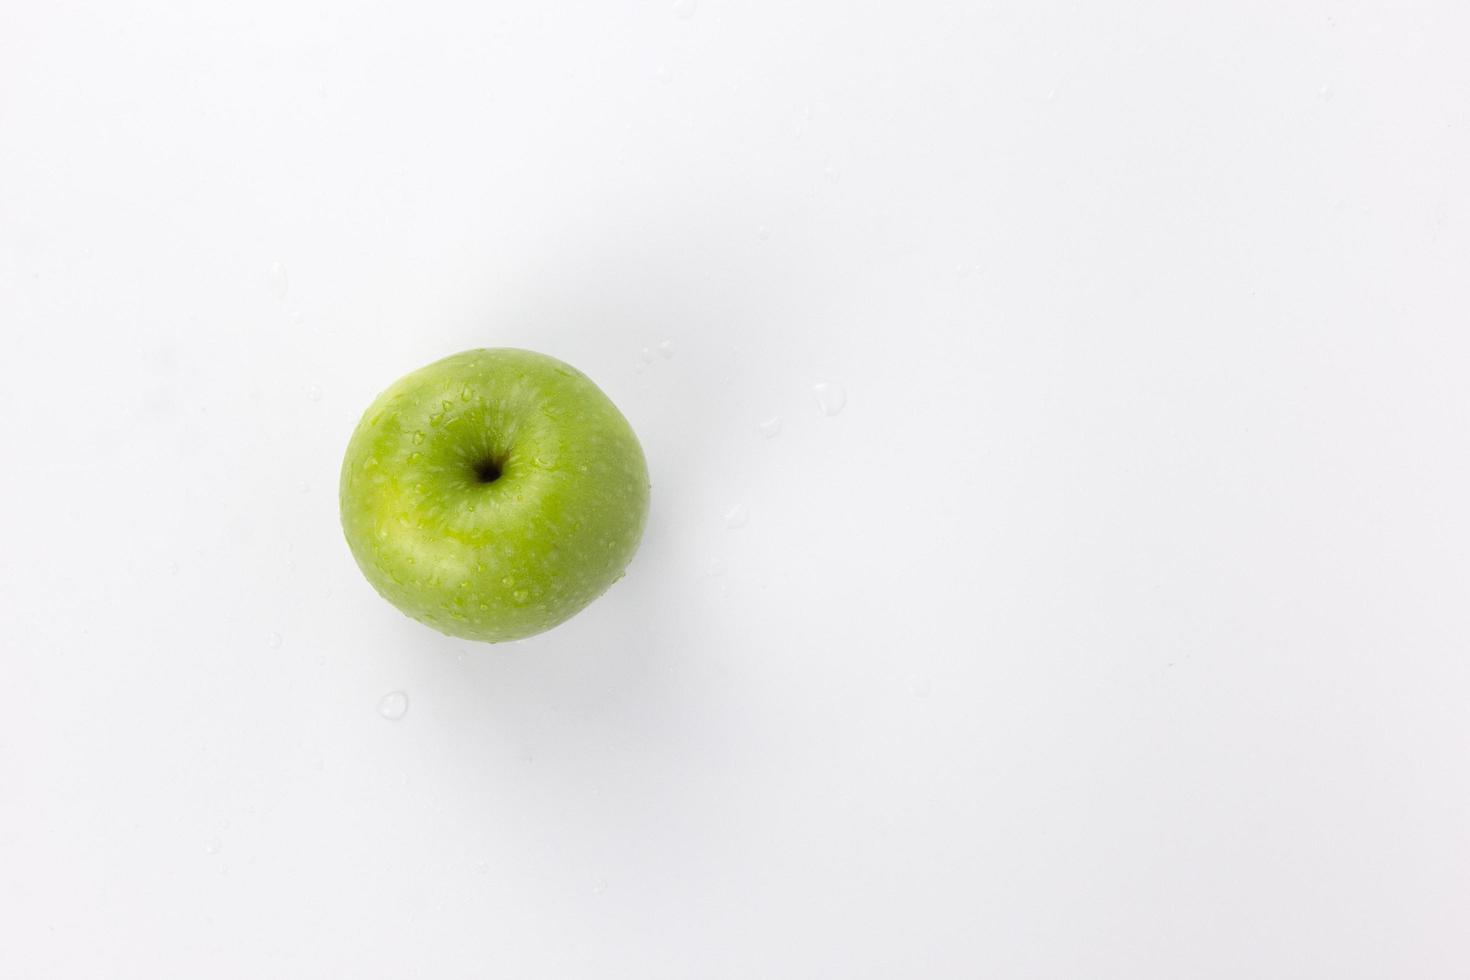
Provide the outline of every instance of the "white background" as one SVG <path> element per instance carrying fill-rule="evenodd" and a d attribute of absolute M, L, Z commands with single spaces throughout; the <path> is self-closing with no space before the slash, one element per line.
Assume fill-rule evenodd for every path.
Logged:
<path fill-rule="evenodd" d="M 0 329 L 3 339 L 0 589 L 0 974 L 20 978 L 1433 978 L 1470 976 L 1470 393 L 1470 17 L 1463 3 L 1219 3 L 682 3 L 8 2 L 0 7 Z M 334 487 L 347 434 L 373 395 L 406 371 L 464 347 L 529 346 L 576 363 L 623 407 L 644 440 L 655 486 L 651 526 L 626 580 L 561 630 L 499 649 L 445 639 L 404 618 L 370 592 L 340 538 Z M 843 385 L 844 410 L 824 415 L 812 387 Z M 399 722 L 377 711 L 393 690 L 410 698 Z"/>

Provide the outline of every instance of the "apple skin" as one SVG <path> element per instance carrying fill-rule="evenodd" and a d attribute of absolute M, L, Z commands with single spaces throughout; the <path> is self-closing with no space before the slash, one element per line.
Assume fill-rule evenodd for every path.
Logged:
<path fill-rule="evenodd" d="M 607 396 L 585 375 L 555 358 L 523 349 L 474 349 L 439 360 L 400 379 L 371 403 L 350 439 L 341 470 L 340 509 L 345 538 L 366 579 L 385 599 L 413 618 L 451 636 L 490 642 L 512 641 L 550 629 L 577 613 L 621 578 L 640 542 L 649 506 L 649 481 L 644 453 L 629 423 Z"/>

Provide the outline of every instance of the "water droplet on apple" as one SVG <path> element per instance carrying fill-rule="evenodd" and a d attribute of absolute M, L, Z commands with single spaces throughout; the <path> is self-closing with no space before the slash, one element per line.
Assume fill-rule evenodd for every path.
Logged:
<path fill-rule="evenodd" d="M 657 349 L 658 354 L 665 359 L 670 359 L 675 355 L 675 350 L 672 342 L 668 340 L 664 340 L 658 344 Z"/>
<path fill-rule="evenodd" d="M 216 855 L 220 853 L 223 846 L 223 842 L 218 836 L 207 838 L 204 847 L 205 853 L 211 855 Z"/>
<path fill-rule="evenodd" d="M 470 402 L 473 396 L 473 392 L 470 386 L 467 384 L 462 387 L 460 394 L 461 401 L 466 402 Z"/>
<path fill-rule="evenodd" d="M 813 386 L 813 391 L 823 414 L 830 417 L 839 414 L 845 407 L 847 400 L 847 396 L 844 386 L 835 382 L 819 382 Z"/>
<path fill-rule="evenodd" d="M 679 19 L 688 20 L 692 18 L 695 14 L 697 9 L 697 0 L 674 0 L 672 7 L 673 12 Z"/>
<path fill-rule="evenodd" d="M 529 593 L 525 590 L 514 590 L 513 595 L 514 601 L 519 604 L 523 604 L 529 599 Z"/>
<path fill-rule="evenodd" d="M 414 445 L 421 445 L 425 439 L 425 434 L 420 430 L 413 432 L 412 441 Z"/>
<path fill-rule="evenodd" d="M 277 649 L 281 647 L 283 643 L 283 636 L 278 632 L 272 632 L 267 635 L 266 642 L 268 646 L 273 649 Z"/>
<path fill-rule="evenodd" d="M 383 696 L 378 705 L 377 709 L 380 716 L 387 720 L 394 721 L 401 720 L 405 715 L 409 706 L 409 700 L 407 694 L 401 690 L 391 692 Z"/>
<path fill-rule="evenodd" d="M 745 527 L 748 523 L 750 515 L 746 505 L 741 503 L 735 505 L 725 514 L 724 521 L 727 528 L 732 530 Z"/>
<path fill-rule="evenodd" d="M 758 429 L 763 436 L 768 439 L 776 437 L 780 432 L 782 428 L 782 419 L 778 416 L 772 416 L 758 423 Z"/>
<path fill-rule="evenodd" d="M 268 273 L 268 282 L 271 293 L 278 301 L 284 301 L 289 291 L 289 282 L 286 270 L 283 264 L 278 261 L 272 264 Z"/>
<path fill-rule="evenodd" d="M 308 386 L 306 393 L 309 400 L 314 401 L 321 401 L 323 394 L 322 388 L 316 384 L 312 384 Z"/>

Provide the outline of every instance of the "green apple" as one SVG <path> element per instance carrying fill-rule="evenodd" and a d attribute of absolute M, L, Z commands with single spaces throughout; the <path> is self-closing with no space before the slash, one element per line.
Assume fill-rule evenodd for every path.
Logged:
<path fill-rule="evenodd" d="M 341 520 L 349 547 L 368 581 L 386 599 L 408 615 L 449 635 L 491 642 L 519 639 L 552 628 L 578 612 L 621 578 L 640 541 L 648 511 L 649 483 L 643 450 L 624 415 L 588 377 L 555 358 L 522 349 L 480 349 L 453 355 L 408 374 L 380 395 L 362 417 L 348 444 L 340 481 Z"/>

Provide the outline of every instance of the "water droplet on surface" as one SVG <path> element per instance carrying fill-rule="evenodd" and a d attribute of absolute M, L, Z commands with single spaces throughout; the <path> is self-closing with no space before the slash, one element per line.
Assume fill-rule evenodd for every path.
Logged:
<path fill-rule="evenodd" d="M 660 356 L 665 359 L 670 359 L 675 355 L 675 350 L 672 342 L 668 340 L 664 340 L 659 343 L 657 347 L 657 351 Z"/>
<path fill-rule="evenodd" d="M 205 853 L 211 855 L 216 855 L 221 852 L 223 845 L 222 840 L 218 837 L 210 837 L 204 844 Z"/>
<path fill-rule="evenodd" d="M 474 870 L 477 874 L 484 875 L 489 874 L 490 866 L 487 861 L 479 861 L 474 866 Z"/>
<path fill-rule="evenodd" d="M 840 178 L 840 173 L 834 164 L 828 163 L 823 170 L 823 174 L 829 183 L 837 183 Z"/>
<path fill-rule="evenodd" d="M 697 0 L 674 0 L 672 7 L 673 12 L 678 19 L 689 20 L 694 16 L 697 10 Z"/>
<path fill-rule="evenodd" d="M 309 493 L 311 488 L 309 482 L 303 481 L 298 484 L 298 489 L 300 493 L 305 494 Z"/>
<path fill-rule="evenodd" d="M 299 324 L 303 322 L 304 316 L 301 310 L 293 310 L 289 315 L 293 324 Z"/>
<path fill-rule="evenodd" d="M 780 432 L 782 428 L 782 419 L 778 416 L 772 416 L 758 423 L 757 427 L 760 433 L 767 439 L 771 439 L 777 436 Z"/>
<path fill-rule="evenodd" d="M 722 560 L 717 558 L 712 560 L 708 566 L 707 573 L 710 577 L 718 577 L 724 575 L 727 570 L 726 563 Z"/>
<path fill-rule="evenodd" d="M 932 691 L 932 686 L 929 678 L 921 675 L 915 675 L 909 679 L 908 687 L 911 693 L 914 697 L 922 699 L 929 697 Z"/>
<path fill-rule="evenodd" d="M 280 301 L 284 301 L 289 291 L 289 282 L 286 270 L 282 263 L 278 261 L 272 264 L 268 273 L 268 285 L 273 296 Z"/>
<path fill-rule="evenodd" d="M 600 895 L 605 893 L 608 888 L 608 882 L 604 879 L 600 878 L 595 880 L 592 886 L 592 890 L 593 894 Z"/>
<path fill-rule="evenodd" d="M 267 646 L 273 649 L 277 649 L 281 647 L 283 643 L 283 636 L 278 632 L 272 632 L 267 635 L 266 640 Z"/>
<path fill-rule="evenodd" d="M 378 705 L 377 709 L 380 716 L 387 720 L 394 721 L 400 720 L 405 716 L 409 706 L 409 700 L 407 694 L 402 691 L 393 691 L 383 696 Z"/>
<path fill-rule="evenodd" d="M 1329 101 L 1333 98 L 1334 92 L 1328 85 L 1324 83 L 1319 88 L 1317 93 L 1319 98 L 1324 101 Z"/>
<path fill-rule="evenodd" d="M 645 347 L 640 350 L 640 357 L 644 364 L 652 364 L 656 358 L 652 348 Z"/>
<path fill-rule="evenodd" d="M 844 410 L 847 400 L 846 390 L 842 385 L 835 382 L 819 382 L 813 386 L 813 391 L 817 399 L 821 412 L 827 416 L 835 416 Z"/>
<path fill-rule="evenodd" d="M 757 229 L 757 236 L 760 241 L 768 241 L 771 235 L 771 229 L 766 225 L 760 225 Z"/>
<path fill-rule="evenodd" d="M 178 575 L 180 571 L 180 566 L 178 562 L 174 561 L 168 564 L 167 568 L 169 575 Z"/>
<path fill-rule="evenodd" d="M 314 402 L 321 400 L 323 395 L 322 388 L 316 384 L 312 384 L 307 387 L 306 394 L 308 399 Z"/>
<path fill-rule="evenodd" d="M 664 66 L 659 66 L 654 73 L 655 79 L 662 84 L 668 85 L 671 81 L 671 74 L 668 68 Z"/>
<path fill-rule="evenodd" d="M 743 503 L 735 505 L 725 514 L 724 519 L 725 526 L 729 529 L 737 529 L 745 527 L 748 523 L 750 516 L 748 507 Z"/>
<path fill-rule="evenodd" d="M 315 659 L 315 662 L 318 667 L 325 667 L 327 663 L 327 659 L 325 655 L 318 654 Z"/>
<path fill-rule="evenodd" d="M 1054 87 L 1046 92 L 1045 99 L 1048 102 L 1052 102 L 1056 100 L 1057 92 Z"/>

